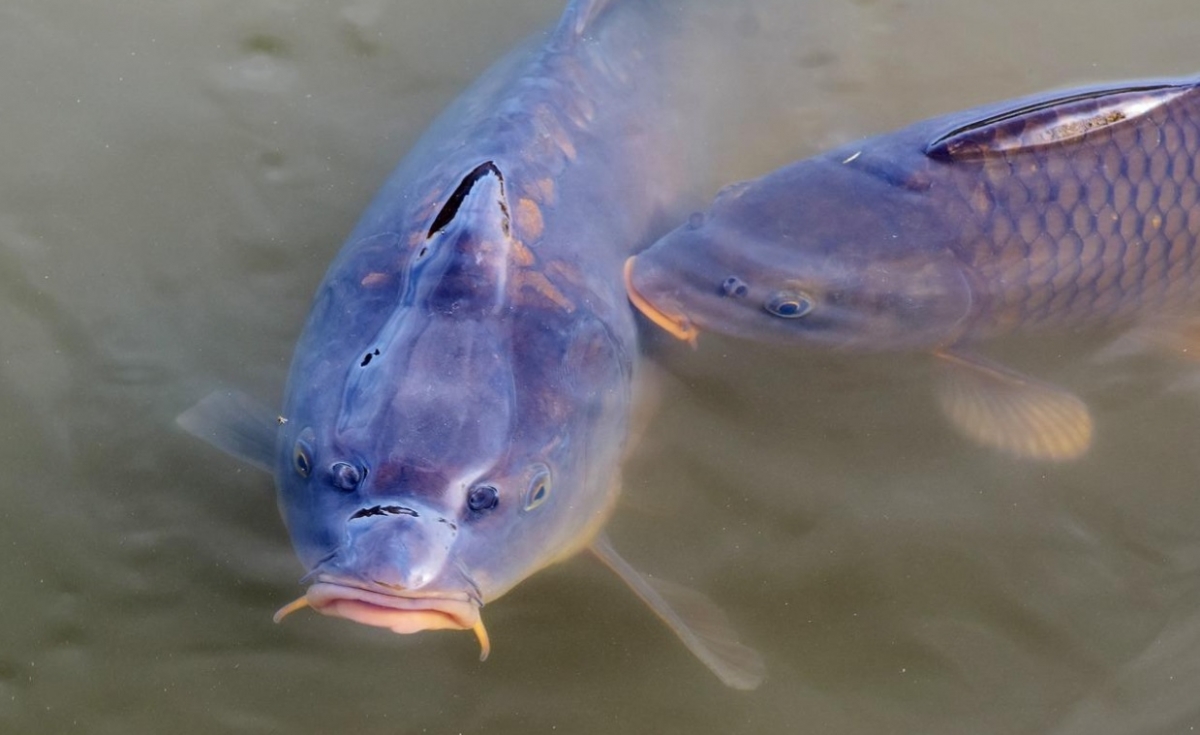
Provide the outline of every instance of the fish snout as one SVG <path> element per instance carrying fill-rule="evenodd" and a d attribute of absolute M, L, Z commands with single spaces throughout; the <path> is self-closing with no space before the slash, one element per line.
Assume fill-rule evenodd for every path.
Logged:
<path fill-rule="evenodd" d="M 399 501 L 363 507 L 351 513 L 347 521 L 343 545 L 305 576 L 311 583 L 305 595 L 280 609 L 274 616 L 276 622 L 307 606 L 322 614 L 404 634 L 433 629 L 473 630 L 481 646 L 480 660 L 486 659 L 491 645 L 480 615 L 483 602 L 481 590 L 453 553 L 458 533 L 458 525 L 430 507 Z"/>
<path fill-rule="evenodd" d="M 344 578 L 350 578 L 398 591 L 420 590 L 431 585 L 448 571 L 454 571 L 452 552 L 458 533 L 458 525 L 434 509 L 409 503 L 395 502 L 363 507 L 351 514 L 346 526 L 346 538 L 339 554 L 325 566 L 325 570 Z"/>
<path fill-rule="evenodd" d="M 673 299 L 669 288 L 661 288 L 654 278 L 656 272 L 652 266 L 643 267 L 645 256 L 635 256 L 627 259 L 624 268 L 624 280 L 629 301 L 650 321 L 679 340 L 687 342 L 694 347 L 699 331 L 685 313 L 682 307 Z"/>

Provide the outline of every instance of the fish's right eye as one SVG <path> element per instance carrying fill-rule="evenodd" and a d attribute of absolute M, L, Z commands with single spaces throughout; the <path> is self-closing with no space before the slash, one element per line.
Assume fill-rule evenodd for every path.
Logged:
<path fill-rule="evenodd" d="M 303 439 L 296 441 L 293 453 L 293 464 L 294 468 L 299 475 L 306 478 L 310 476 L 312 468 L 311 449 Z"/>
<path fill-rule="evenodd" d="M 297 439 L 294 445 L 292 454 L 293 468 L 301 477 L 308 478 L 311 474 L 313 467 L 313 452 L 312 443 L 314 435 L 311 429 L 305 429 Z"/>

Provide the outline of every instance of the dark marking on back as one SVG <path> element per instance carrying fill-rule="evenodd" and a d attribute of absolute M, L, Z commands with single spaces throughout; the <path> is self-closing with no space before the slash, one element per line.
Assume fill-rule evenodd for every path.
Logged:
<path fill-rule="evenodd" d="M 360 367 L 366 367 L 371 361 L 373 357 L 380 355 L 380 351 L 376 348 L 371 352 L 366 353 L 366 354 L 360 363 Z"/>
<path fill-rule="evenodd" d="M 419 517 L 418 511 L 402 506 L 388 505 L 390 506 L 376 506 L 360 509 L 351 516 L 350 520 L 375 516 L 396 515 L 404 515 L 414 517 Z"/>

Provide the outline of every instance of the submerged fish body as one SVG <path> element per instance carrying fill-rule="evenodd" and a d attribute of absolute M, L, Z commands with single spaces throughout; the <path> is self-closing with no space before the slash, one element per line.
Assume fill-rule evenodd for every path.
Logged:
<path fill-rule="evenodd" d="M 310 585 L 305 596 L 278 612 L 276 620 L 302 607 L 403 633 L 442 628 L 475 630 L 486 658 L 490 646 L 479 611 L 532 573 L 588 547 L 621 576 L 731 686 L 753 687 L 762 679 L 761 660 L 718 624 L 700 635 L 687 629 L 687 612 L 621 561 L 600 533 L 619 491 L 618 473 L 627 434 L 637 352 L 635 321 L 620 280 L 627 255 L 654 240 L 677 195 L 681 156 L 674 146 L 670 113 L 662 107 L 662 22 L 654 3 L 575 0 L 551 33 L 500 62 L 444 112 L 383 187 L 326 273 L 295 351 L 271 458 L 240 450 L 274 472 L 282 514 Z M 209 438 L 208 418 L 225 411 L 217 400 L 183 415 L 181 424 Z M 220 447 L 240 451 L 233 440 L 214 439 Z M 692 604 L 695 612 L 712 619 L 713 610 Z"/>
<path fill-rule="evenodd" d="M 496 598 L 534 571 L 587 545 L 611 509 L 627 420 L 636 343 L 634 327 L 615 275 L 626 250 L 645 238 L 657 203 L 634 196 L 637 180 L 660 181 L 648 148 L 658 137 L 650 127 L 619 138 L 613 133 L 654 87 L 636 60 L 641 32 L 611 8 L 594 19 L 599 3 L 576 2 L 542 46 L 505 61 L 442 115 L 368 209 L 320 286 L 291 367 L 275 469 L 281 506 L 297 552 L 323 596 L 335 585 L 348 590 L 337 605 L 364 590 L 376 594 L 347 617 L 395 628 L 408 626 L 411 615 L 390 613 L 393 598 L 428 599 L 427 611 L 440 612 L 442 599 L 455 601 L 452 627 L 473 627 L 480 604 Z M 324 596 L 314 607 L 332 609 Z"/>
<path fill-rule="evenodd" d="M 931 350 L 950 371 L 938 391 L 942 406 L 955 424 L 979 441 L 1025 456 L 1064 459 L 1080 455 L 1091 441 L 1091 419 L 1083 402 L 1068 393 L 964 353 L 963 345 L 999 334 L 1087 328 L 1193 315 L 1200 269 L 1200 85 L 1194 80 L 1167 80 L 1087 88 L 993 105 L 930 120 L 784 167 L 757 180 L 726 187 L 710 207 L 627 264 L 626 277 L 631 300 L 652 320 L 685 340 L 706 329 L 752 339 L 864 350 Z"/>

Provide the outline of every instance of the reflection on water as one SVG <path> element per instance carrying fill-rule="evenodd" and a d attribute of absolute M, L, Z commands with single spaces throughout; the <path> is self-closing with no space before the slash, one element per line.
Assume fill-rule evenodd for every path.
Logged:
<path fill-rule="evenodd" d="M 1081 394 L 1096 413 L 1096 447 L 1079 463 L 1023 464 L 976 448 L 950 432 L 931 404 L 929 362 L 920 355 L 878 358 L 788 351 L 705 337 L 698 351 L 656 341 L 650 352 L 665 369 L 656 412 L 625 469 L 625 500 L 611 530 L 617 544 L 643 569 L 705 590 L 768 657 L 769 681 L 753 694 L 726 691 L 600 566 L 584 558 L 537 575 L 490 609 L 493 658 L 478 664 L 469 635 L 398 636 L 312 616 L 274 627 L 269 612 L 296 595 L 298 570 L 273 505 L 269 480 L 175 432 L 172 416 L 215 386 L 229 383 L 274 402 L 314 283 L 373 190 L 439 107 L 495 57 L 559 13 L 559 2 L 393 4 L 364 0 L 310 7 L 260 2 L 183 7 L 127 2 L 111 7 L 17 0 L 0 9 L 0 161 L 0 382 L 4 604 L 0 608 L 0 728 L 7 732 L 330 732 L 794 732 L 798 722 L 815 732 L 1182 733 L 1200 720 L 1194 694 L 1200 682 L 1200 508 L 1191 438 L 1200 434 L 1200 396 L 1193 365 L 1145 354 L 1099 363 L 1095 340 L 1003 343 L 991 354 Z M 726 26 L 736 64 L 697 43 L 685 86 L 735 100 L 696 115 L 711 139 L 708 189 L 839 142 L 980 102 L 1089 81 L 1191 73 L 1199 23 L 1188 0 L 1145 3 L 826 2 L 798 8 L 782 0 L 754 0 Z"/>

